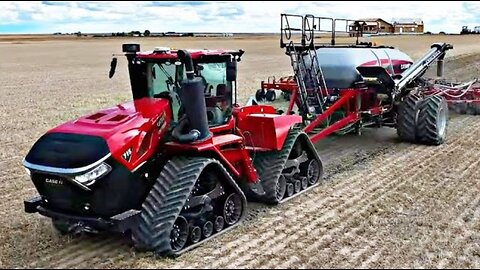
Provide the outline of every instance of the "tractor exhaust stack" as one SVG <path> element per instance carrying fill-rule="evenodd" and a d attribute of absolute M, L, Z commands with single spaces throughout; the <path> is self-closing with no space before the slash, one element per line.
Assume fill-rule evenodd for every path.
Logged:
<path fill-rule="evenodd" d="M 195 77 L 193 62 L 190 53 L 184 50 L 179 50 L 177 53 L 180 60 L 185 66 L 185 70 L 187 77 L 182 83 L 182 87 L 180 91 L 180 98 L 185 110 L 186 119 L 188 119 L 189 126 L 189 130 L 187 134 L 181 134 L 186 124 L 184 119 L 180 120 L 181 122 L 173 135 L 181 142 L 188 142 L 207 139 L 211 135 L 209 131 L 206 106 L 204 92 L 205 85 L 200 77 Z"/>

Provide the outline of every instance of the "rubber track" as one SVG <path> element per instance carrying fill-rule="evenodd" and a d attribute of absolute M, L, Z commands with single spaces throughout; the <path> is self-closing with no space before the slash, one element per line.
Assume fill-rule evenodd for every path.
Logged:
<path fill-rule="evenodd" d="M 157 255 L 178 255 L 199 245 L 205 241 L 202 241 L 194 245 L 186 247 L 177 254 L 173 254 L 170 244 L 170 234 L 172 226 L 179 215 L 197 180 L 205 167 L 213 163 L 219 166 L 232 186 L 243 198 L 244 207 L 246 207 L 246 201 L 245 197 L 239 188 L 220 163 L 214 159 L 199 157 L 173 157 L 165 166 L 145 201 L 142 206 L 142 211 L 139 225 L 132 232 L 132 239 L 136 247 L 143 250 L 154 250 Z M 243 209 L 241 222 L 246 214 L 246 208 Z M 206 240 L 213 238 L 212 236 Z"/>
<path fill-rule="evenodd" d="M 417 114 L 419 106 L 421 99 L 418 95 L 410 94 L 405 99 L 399 107 L 397 121 L 397 133 L 401 140 L 408 142 L 415 142 L 417 139 L 417 129 L 416 131 L 417 123 Z"/>
<path fill-rule="evenodd" d="M 442 106 L 447 110 L 447 126 L 448 124 L 448 108 L 445 101 L 443 97 L 437 96 L 430 96 L 423 101 L 420 105 L 420 110 L 418 118 L 418 137 L 421 142 L 427 144 L 435 145 L 439 145 L 443 143 L 443 138 L 440 138 L 437 133 L 437 119 L 438 115 L 437 113 L 438 109 Z"/>
<path fill-rule="evenodd" d="M 276 184 L 282 172 L 293 147 L 297 139 L 304 137 L 309 143 L 310 152 L 314 155 L 317 160 L 322 164 L 321 160 L 316 151 L 307 134 L 303 132 L 300 128 L 292 128 L 289 133 L 284 143 L 283 147 L 279 152 L 275 151 L 263 153 L 257 153 L 254 160 L 253 164 L 256 169 L 263 188 L 264 188 L 266 195 L 265 197 L 260 199 L 266 203 L 275 204 L 284 202 L 309 189 L 310 187 L 290 197 L 282 199 L 279 203 L 276 199 L 275 194 Z M 320 176 L 320 180 L 313 186 L 318 185 L 323 176 L 323 168 Z"/>

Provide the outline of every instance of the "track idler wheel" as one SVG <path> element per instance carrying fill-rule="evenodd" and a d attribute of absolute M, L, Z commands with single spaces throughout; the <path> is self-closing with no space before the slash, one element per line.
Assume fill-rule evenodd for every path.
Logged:
<path fill-rule="evenodd" d="M 170 244 L 173 252 L 181 251 L 187 242 L 188 238 L 188 223 L 186 219 L 182 216 L 179 216 L 175 222 L 172 228 L 170 235 Z"/>
<path fill-rule="evenodd" d="M 315 184 L 319 181 L 321 174 L 321 168 L 317 160 L 316 159 L 312 159 L 300 165 L 301 174 L 302 176 L 306 177 L 307 180 L 309 185 L 313 185 Z"/>
<path fill-rule="evenodd" d="M 224 211 L 223 216 L 226 224 L 230 226 L 236 223 L 240 220 L 242 212 L 243 212 L 242 206 L 242 202 L 240 197 L 238 194 L 232 193 L 234 194 L 229 195 L 225 202 L 224 207 Z"/>

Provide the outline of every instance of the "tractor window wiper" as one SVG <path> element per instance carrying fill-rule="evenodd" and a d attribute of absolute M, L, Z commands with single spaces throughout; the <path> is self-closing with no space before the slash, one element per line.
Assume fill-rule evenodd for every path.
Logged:
<path fill-rule="evenodd" d="M 178 87 L 177 83 L 173 78 L 165 69 L 162 64 L 160 65 L 159 66 L 160 70 L 164 73 L 167 78 L 169 83 L 171 84 L 169 85 L 173 85 Z"/>

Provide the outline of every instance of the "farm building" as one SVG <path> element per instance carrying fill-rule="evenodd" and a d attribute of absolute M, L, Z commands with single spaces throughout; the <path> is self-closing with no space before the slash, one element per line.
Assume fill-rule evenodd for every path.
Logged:
<path fill-rule="evenodd" d="M 365 18 L 363 19 L 358 19 L 357 23 L 358 22 L 362 23 L 365 22 L 364 26 L 363 27 L 363 33 L 393 33 L 394 29 L 392 24 L 380 18 Z M 349 24 L 349 28 L 350 36 L 355 36 L 357 31 L 356 31 L 354 23 L 350 23 L 352 24 Z"/>
<path fill-rule="evenodd" d="M 418 18 L 400 18 L 402 19 L 397 19 L 393 20 L 393 25 L 395 34 L 396 33 L 423 33 L 424 31 L 424 24 L 422 20 Z"/>

